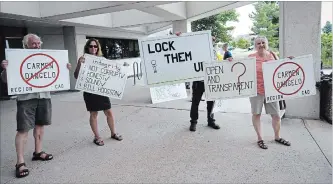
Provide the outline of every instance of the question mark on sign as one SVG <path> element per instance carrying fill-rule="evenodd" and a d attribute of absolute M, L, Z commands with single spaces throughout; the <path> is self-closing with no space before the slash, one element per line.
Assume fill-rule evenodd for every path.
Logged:
<path fill-rule="evenodd" d="M 233 69 L 235 65 L 239 64 L 243 65 L 244 69 L 243 73 L 238 76 L 238 85 L 237 83 L 239 90 L 239 95 L 240 93 L 240 77 L 244 75 L 246 71 L 246 67 L 243 63 L 239 62 L 238 62 L 234 64 L 233 64 L 231 68 L 231 72 L 233 72 Z"/>

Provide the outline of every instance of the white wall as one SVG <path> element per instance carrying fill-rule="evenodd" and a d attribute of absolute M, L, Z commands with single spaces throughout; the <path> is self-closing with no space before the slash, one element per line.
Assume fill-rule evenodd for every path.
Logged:
<path fill-rule="evenodd" d="M 168 29 L 161 31 L 148 35 L 148 37 L 152 37 L 165 36 L 169 35 L 170 31 L 172 32 L 173 28 L 168 28 Z"/>
<path fill-rule="evenodd" d="M 63 50 L 65 49 L 63 33 L 63 28 L 61 27 L 28 27 L 28 33 L 32 33 L 36 34 L 41 37 L 43 43 L 42 48 L 45 49 L 50 49 Z"/>
<path fill-rule="evenodd" d="M 3 1 L 1 2 L 0 3 L 0 12 L 2 13 L 6 13 L 19 15 L 35 17 L 40 17 L 39 4 L 39 2 L 25 1 L 17 2 L 19 1 Z"/>

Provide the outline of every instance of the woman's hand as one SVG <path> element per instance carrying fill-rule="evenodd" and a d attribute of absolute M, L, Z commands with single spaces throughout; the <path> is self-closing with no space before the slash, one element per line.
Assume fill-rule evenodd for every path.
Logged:
<path fill-rule="evenodd" d="M 85 61 L 84 55 L 83 57 L 82 55 L 79 59 L 80 64 L 81 63 L 84 63 Z"/>
<path fill-rule="evenodd" d="M 69 63 L 67 63 L 67 66 L 68 70 L 71 70 L 72 65 Z"/>

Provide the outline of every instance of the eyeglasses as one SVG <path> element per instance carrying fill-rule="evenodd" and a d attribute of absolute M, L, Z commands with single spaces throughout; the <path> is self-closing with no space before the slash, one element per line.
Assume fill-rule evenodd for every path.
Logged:
<path fill-rule="evenodd" d="M 98 46 L 96 45 L 89 45 L 89 48 L 98 48 Z"/>

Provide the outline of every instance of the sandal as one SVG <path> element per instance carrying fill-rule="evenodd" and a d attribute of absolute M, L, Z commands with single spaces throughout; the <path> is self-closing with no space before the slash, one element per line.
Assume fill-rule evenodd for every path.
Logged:
<path fill-rule="evenodd" d="M 104 146 L 104 142 L 101 138 L 97 138 L 95 137 L 93 141 L 96 145 L 100 146 Z"/>
<path fill-rule="evenodd" d="M 263 149 L 268 149 L 268 148 L 264 142 L 265 141 L 261 140 L 257 142 L 258 146 Z"/>
<path fill-rule="evenodd" d="M 48 154 L 43 151 L 39 152 L 41 153 L 35 153 L 34 151 L 32 161 L 36 161 L 38 160 L 45 161 L 52 160 L 53 158 L 52 154 Z M 44 158 L 40 156 L 43 154 L 47 154 L 46 155 Z"/>
<path fill-rule="evenodd" d="M 291 144 L 290 142 L 282 138 L 278 138 L 280 139 L 275 139 L 275 141 L 281 144 L 288 146 L 292 145 Z"/>
<path fill-rule="evenodd" d="M 19 163 L 21 164 L 17 164 L 15 165 L 16 171 L 16 177 L 19 178 L 25 177 L 29 175 L 29 171 L 28 169 L 24 169 L 20 171 L 19 168 L 23 167 L 21 166 L 26 166 L 26 164 L 24 163 Z"/>
<path fill-rule="evenodd" d="M 111 138 L 119 141 L 123 140 L 122 136 L 117 134 L 115 134 L 111 136 Z"/>

